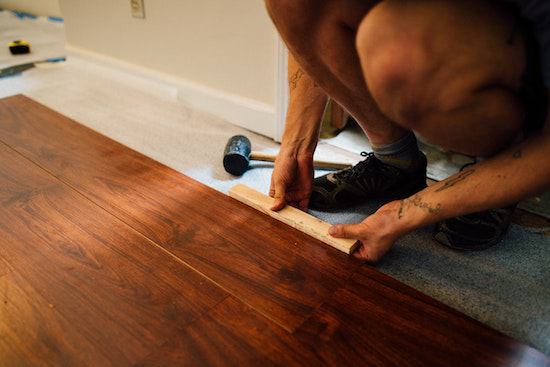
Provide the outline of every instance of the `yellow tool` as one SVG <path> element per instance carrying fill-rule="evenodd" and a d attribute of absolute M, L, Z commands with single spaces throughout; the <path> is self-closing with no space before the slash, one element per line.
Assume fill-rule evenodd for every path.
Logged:
<path fill-rule="evenodd" d="M 8 44 L 11 54 L 14 55 L 26 54 L 30 53 L 30 43 L 24 40 L 17 40 L 12 42 Z"/>

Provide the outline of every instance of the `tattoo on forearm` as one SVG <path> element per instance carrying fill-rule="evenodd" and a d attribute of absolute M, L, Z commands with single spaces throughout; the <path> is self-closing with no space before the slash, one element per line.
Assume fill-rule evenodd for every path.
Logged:
<path fill-rule="evenodd" d="M 521 158 L 523 154 L 521 149 L 519 149 L 513 153 L 513 157 L 514 159 L 518 159 Z"/>
<path fill-rule="evenodd" d="M 460 172 L 456 177 L 444 181 L 442 186 L 438 188 L 435 192 L 440 192 L 452 187 L 461 182 L 471 175 L 476 171 L 473 168 L 468 170 Z"/>
<path fill-rule="evenodd" d="M 294 90 L 297 86 L 299 81 L 302 77 L 304 74 L 304 72 L 300 69 L 298 69 L 295 73 L 290 76 L 289 81 L 289 87 L 291 91 Z"/>
<path fill-rule="evenodd" d="M 426 211 L 432 214 L 436 214 L 440 212 L 442 207 L 441 203 L 434 205 L 430 203 L 424 201 L 421 196 L 417 194 L 411 198 L 401 200 L 399 209 L 398 210 L 398 219 L 400 219 L 404 216 L 405 206 L 407 203 L 414 206 Z"/>
<path fill-rule="evenodd" d="M 400 201 L 400 206 L 398 210 L 398 219 L 401 219 L 403 217 L 403 213 L 405 201 L 403 200 Z"/>
<path fill-rule="evenodd" d="M 439 212 L 440 212 L 441 208 L 442 205 L 439 203 L 434 206 L 434 205 L 424 201 L 423 200 L 421 196 L 418 194 L 407 200 L 413 205 L 419 208 L 427 211 L 430 213 L 435 214 Z"/>

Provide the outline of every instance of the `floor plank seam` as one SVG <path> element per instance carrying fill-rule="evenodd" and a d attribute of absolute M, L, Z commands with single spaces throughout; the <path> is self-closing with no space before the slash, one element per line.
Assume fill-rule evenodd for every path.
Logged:
<path fill-rule="evenodd" d="M 208 281 L 239 301 L 284 329 L 285 331 L 292 333 L 298 328 L 294 328 L 294 330 L 288 329 L 281 325 L 273 318 L 271 318 L 260 310 L 257 309 L 234 293 L 197 269 L 180 258 L 173 253 L 162 246 L 146 235 L 139 231 L 122 219 L 97 203 L 68 182 L 57 176 L 46 168 L 35 162 L 23 154 L 15 148 L 11 146 L 4 141 L 0 140 L 1 143 L 11 150 L 59 181 L 62 184 L 66 186 L 91 203 L 95 206 L 99 208 L 118 220 L 140 236 L 144 238 L 155 247 L 186 267 L 204 278 Z"/>

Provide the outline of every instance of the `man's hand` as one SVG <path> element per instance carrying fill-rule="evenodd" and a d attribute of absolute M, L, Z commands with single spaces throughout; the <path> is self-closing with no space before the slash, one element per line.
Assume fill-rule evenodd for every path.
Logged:
<path fill-rule="evenodd" d="M 301 155 L 297 156 L 290 154 L 281 153 L 277 157 L 274 170 L 271 179 L 271 185 L 269 195 L 275 199 L 275 203 L 271 209 L 275 211 L 281 210 L 287 203 L 303 211 L 307 210 L 312 189 L 313 175 L 313 159 L 312 155 Z"/>
<path fill-rule="evenodd" d="M 353 255 L 358 258 L 370 262 L 376 262 L 381 259 L 384 255 L 401 236 L 408 232 L 399 219 L 399 212 L 401 205 L 401 201 L 394 201 L 383 206 L 375 213 L 371 215 L 361 222 L 357 224 L 337 225 L 332 226 L 329 230 L 329 234 L 337 238 L 358 239 L 361 243 L 360 247 L 355 251 Z"/>

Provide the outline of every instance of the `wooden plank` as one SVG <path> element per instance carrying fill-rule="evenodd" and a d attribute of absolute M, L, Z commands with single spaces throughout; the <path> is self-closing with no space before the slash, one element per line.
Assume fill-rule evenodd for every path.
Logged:
<path fill-rule="evenodd" d="M 0 142 L 0 256 L 13 271 L 0 278 L 0 318 L 3 325 L 0 341 L 7 354 L 17 360 L 26 360 L 33 366 L 36 359 L 45 358 L 45 365 L 126 365 L 136 362 L 227 296 L 223 290 L 174 258 L 163 250 L 11 149 Z M 5 359 L 3 354 L 0 362 L 11 366 L 20 364 Z"/>
<path fill-rule="evenodd" d="M 100 352 L 94 342 L 81 333 L 64 317 L 60 313 L 57 308 L 43 297 L 18 272 L 13 272 L 8 275 L 0 278 L 0 366 L 4 367 L 15 366 L 81 366 L 93 364 L 104 366 L 112 366 L 115 360 L 110 360 L 111 354 Z"/>
<path fill-rule="evenodd" d="M 338 239 L 333 237 L 328 234 L 328 230 L 331 225 L 311 215 L 293 207 L 288 206 L 277 212 L 270 209 L 274 203 L 274 199 L 242 184 L 237 184 L 228 191 L 230 196 L 262 212 L 327 244 L 347 254 L 351 254 L 359 243 L 355 240 L 343 239 Z"/>
<path fill-rule="evenodd" d="M 201 318 L 195 321 L 174 338 L 161 346 L 154 352 L 138 363 L 136 367 L 171 366 L 300 366 L 321 366 L 325 363 L 295 338 L 284 330 L 255 312 L 235 299 L 230 297 L 218 305 Z"/>
<path fill-rule="evenodd" d="M 295 336 L 304 343 L 304 348 L 311 348 L 327 365 L 350 366 L 362 365 L 377 366 L 547 366 L 550 360 L 547 356 L 532 348 L 516 342 L 506 336 L 431 299 L 426 302 L 426 297 L 413 289 L 403 290 L 403 284 L 397 290 L 373 280 L 369 270 L 366 275 L 363 271 L 358 272 L 322 306 L 295 332 Z"/>
<path fill-rule="evenodd" d="M 0 139 L 62 180 L 142 234 L 163 247 L 245 303 L 288 330 L 294 330 L 342 284 L 360 266 L 360 262 L 296 230 L 283 225 L 275 219 L 258 215 L 257 211 L 187 177 L 93 131 L 23 96 L 16 96 L 0 100 Z"/>
<path fill-rule="evenodd" d="M 231 297 L 225 300 L 188 326 L 179 334 L 137 364 L 141 367 L 176 365 L 197 366 L 257 365 L 266 366 L 497 366 L 545 366 L 549 359 L 532 348 L 521 345 L 502 335 L 420 293 L 382 274 L 384 284 L 373 280 L 377 273 L 372 268 L 362 268 L 359 274 L 355 274 L 348 284 L 337 291 L 331 299 L 313 314 L 294 334 L 290 334 Z M 398 290 L 392 289 L 392 285 L 397 285 Z"/>

